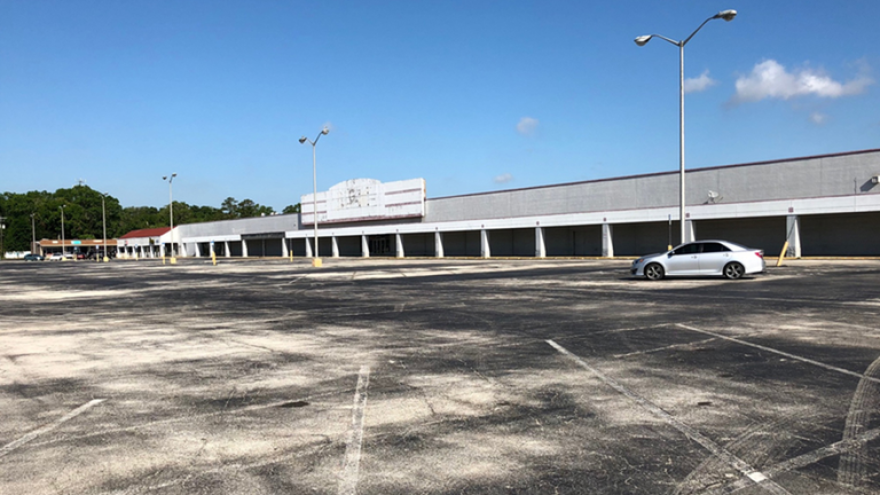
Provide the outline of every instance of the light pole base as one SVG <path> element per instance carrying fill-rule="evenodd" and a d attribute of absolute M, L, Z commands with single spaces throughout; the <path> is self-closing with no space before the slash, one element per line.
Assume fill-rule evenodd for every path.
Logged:
<path fill-rule="evenodd" d="M 312 261 L 312 266 L 315 267 L 322 267 L 323 263 L 321 262 L 323 261 L 322 258 L 313 258 Z"/>
<path fill-rule="evenodd" d="M 175 257 L 171 257 L 170 260 L 170 264 L 175 265 L 177 262 L 177 258 Z"/>
<path fill-rule="evenodd" d="M 105 263 L 109 262 L 109 257 L 105 256 L 103 258 L 103 262 Z"/>

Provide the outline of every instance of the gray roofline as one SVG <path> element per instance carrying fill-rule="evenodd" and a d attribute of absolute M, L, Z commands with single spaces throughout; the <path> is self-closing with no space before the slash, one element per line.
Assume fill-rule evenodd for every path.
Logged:
<path fill-rule="evenodd" d="M 615 177 L 562 183 L 511 189 L 446 196 L 431 198 L 427 198 L 428 201 L 432 200 L 489 195 L 502 193 L 551 188 L 555 187 L 614 181 L 677 174 L 680 172 L 676 171 L 660 172 Z M 880 149 L 868 149 L 864 150 L 833 153 L 800 157 L 735 164 L 716 166 L 693 168 L 687 170 L 687 172 L 708 171 L 722 169 L 761 165 L 765 165 L 807 160 L 838 157 L 880 152 Z"/>

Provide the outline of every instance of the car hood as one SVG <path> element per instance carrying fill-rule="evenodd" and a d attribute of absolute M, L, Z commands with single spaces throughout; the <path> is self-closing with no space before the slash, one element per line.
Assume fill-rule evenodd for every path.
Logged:
<path fill-rule="evenodd" d="M 667 255 L 667 252 L 662 252 L 660 253 L 656 253 L 640 256 L 640 258 L 645 259 L 646 259 L 663 256 Z"/>

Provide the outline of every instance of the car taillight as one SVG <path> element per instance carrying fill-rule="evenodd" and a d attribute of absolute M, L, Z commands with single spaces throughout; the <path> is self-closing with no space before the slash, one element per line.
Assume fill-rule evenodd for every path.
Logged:
<path fill-rule="evenodd" d="M 758 257 L 763 259 L 763 252 L 761 251 L 756 251 L 755 253 Z"/>

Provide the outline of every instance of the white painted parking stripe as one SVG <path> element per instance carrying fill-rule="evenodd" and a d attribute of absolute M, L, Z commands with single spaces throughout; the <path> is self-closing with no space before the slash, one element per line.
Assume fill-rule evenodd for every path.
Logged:
<path fill-rule="evenodd" d="M 362 366 L 359 373 L 352 415 L 352 424 L 346 440 L 346 452 L 338 488 L 338 495 L 355 495 L 359 474 L 359 465 L 363 435 L 363 423 L 366 404 L 370 370 L 369 366 Z"/>
<path fill-rule="evenodd" d="M 654 348 L 642 351 L 637 351 L 615 355 L 612 357 L 618 358 L 629 357 L 654 353 L 680 348 L 692 347 L 712 342 L 716 338 L 709 338 L 704 340 L 671 345 Z"/>
<path fill-rule="evenodd" d="M 0 448 L 0 457 L 2 457 L 39 436 L 53 430 L 62 424 L 81 414 L 92 407 L 105 401 L 107 399 L 95 399 L 75 409 L 61 418 L 43 427 L 33 431 L 18 439 Z"/>
<path fill-rule="evenodd" d="M 693 441 L 699 444 L 714 455 L 744 475 L 750 478 L 754 483 L 768 492 L 777 495 L 792 495 L 788 491 L 756 470 L 746 462 L 694 429 L 678 420 L 658 406 L 623 386 L 552 340 L 545 341 L 562 354 L 583 368 L 591 372 L 604 383 L 635 402 L 644 409 L 663 420 Z"/>
<path fill-rule="evenodd" d="M 880 428 L 867 431 L 853 439 L 840 441 L 817 449 L 811 452 L 790 459 L 765 469 L 764 473 L 768 478 L 773 478 L 785 473 L 811 465 L 821 460 L 848 452 L 880 437 Z M 703 495 L 731 495 L 739 492 L 751 485 L 743 478 L 731 484 L 707 492 Z"/>
<path fill-rule="evenodd" d="M 807 358 L 789 353 L 765 346 L 732 337 L 726 336 L 722 334 L 682 324 L 676 324 L 678 327 L 712 336 L 737 343 L 743 345 L 752 347 L 793 359 L 829 370 L 877 383 L 880 383 L 880 379 L 827 364 Z"/>

